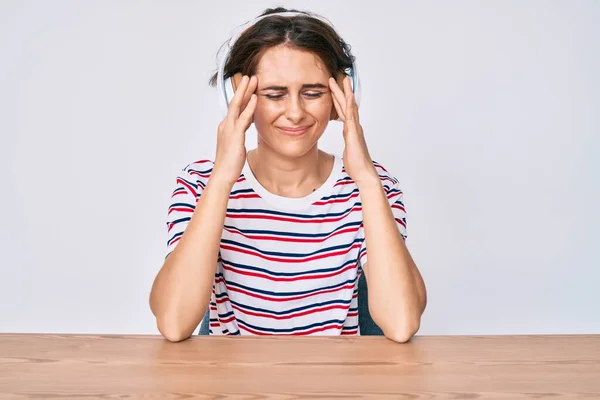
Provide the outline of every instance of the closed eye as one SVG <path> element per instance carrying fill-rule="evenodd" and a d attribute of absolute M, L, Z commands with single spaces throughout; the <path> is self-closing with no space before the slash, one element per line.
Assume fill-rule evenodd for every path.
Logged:
<path fill-rule="evenodd" d="M 324 92 L 307 92 L 303 94 L 305 97 L 312 98 L 318 98 L 325 94 Z M 272 100 L 277 100 L 281 99 L 286 95 L 282 94 L 266 94 L 265 97 Z"/>

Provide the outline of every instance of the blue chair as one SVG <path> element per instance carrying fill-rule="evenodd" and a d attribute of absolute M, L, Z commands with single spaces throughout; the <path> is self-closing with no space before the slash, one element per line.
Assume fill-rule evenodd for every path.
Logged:
<path fill-rule="evenodd" d="M 364 273 L 363 273 L 359 279 L 358 286 L 358 306 L 359 320 L 360 334 L 365 336 L 374 335 L 383 335 L 382 331 L 371 318 L 368 307 L 368 291 L 366 279 Z M 200 325 L 198 335 L 209 335 L 209 311 L 208 309 Z"/>

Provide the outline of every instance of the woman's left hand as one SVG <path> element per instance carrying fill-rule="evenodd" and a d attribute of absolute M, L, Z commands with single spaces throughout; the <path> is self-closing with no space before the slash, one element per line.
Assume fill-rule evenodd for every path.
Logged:
<path fill-rule="evenodd" d="M 329 85 L 331 90 L 334 105 L 340 120 L 344 123 L 343 130 L 343 135 L 345 143 L 345 147 L 343 155 L 344 165 L 347 173 L 357 185 L 368 180 L 379 179 L 368 150 L 364 136 L 362 127 L 359 121 L 358 109 L 352 89 L 349 77 L 345 77 L 343 81 L 344 91 L 342 91 L 333 77 L 329 78 Z"/>

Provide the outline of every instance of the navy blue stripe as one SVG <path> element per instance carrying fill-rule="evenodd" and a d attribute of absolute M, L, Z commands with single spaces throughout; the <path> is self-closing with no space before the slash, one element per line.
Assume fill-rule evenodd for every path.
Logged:
<path fill-rule="evenodd" d="M 313 270 L 297 272 L 277 272 L 271 271 L 267 269 L 236 263 L 225 259 L 222 256 L 221 259 L 222 263 L 234 267 L 246 270 L 259 272 L 264 273 L 271 276 L 290 277 L 322 273 L 334 272 L 342 269 L 351 264 L 355 264 L 357 262 L 357 258 L 352 259 L 339 266 L 334 267 L 330 268 Z"/>
<path fill-rule="evenodd" d="M 176 207 L 183 206 L 188 207 L 194 209 L 195 209 L 195 205 L 194 205 L 187 203 L 172 203 L 169 208 L 170 209 Z"/>
<path fill-rule="evenodd" d="M 310 220 L 311 219 L 330 217 L 342 216 L 349 213 L 353 208 L 362 206 L 362 202 L 357 202 L 350 207 L 343 211 L 336 213 L 327 213 L 311 215 L 289 213 L 265 209 L 235 209 L 227 208 L 227 212 L 233 214 L 241 214 L 245 213 L 252 214 L 267 214 L 286 217 L 293 217 Z"/>
<path fill-rule="evenodd" d="M 232 191 L 231 190 L 230 195 L 234 195 L 246 193 L 254 193 L 254 190 L 250 188 L 251 189 L 243 189 Z"/>
<path fill-rule="evenodd" d="M 190 168 L 186 170 L 188 173 L 193 172 L 199 173 L 202 174 L 210 174 L 208 173 L 212 172 L 213 168 L 207 169 L 209 170 L 204 170 L 202 171 Z"/>
<path fill-rule="evenodd" d="M 226 239 L 222 239 L 221 242 L 223 244 L 228 244 L 233 245 L 237 247 L 252 250 L 264 255 L 279 256 L 283 256 L 293 258 L 302 258 L 310 256 L 328 252 L 330 251 L 347 249 L 356 243 L 361 243 L 365 240 L 362 238 L 357 238 L 352 242 L 348 244 L 333 246 L 322 249 L 309 253 L 289 253 L 279 252 L 265 251 L 249 245 L 244 244 L 234 241 Z"/>
<path fill-rule="evenodd" d="M 248 323 L 242 320 L 238 319 L 238 323 L 245 326 L 250 328 L 256 330 L 263 332 L 282 333 L 289 333 L 307 330 L 318 327 L 320 327 L 335 323 L 336 324 L 343 325 L 344 321 L 342 320 L 329 320 L 308 325 L 291 328 L 280 329 L 260 327 L 255 325 L 248 324 Z"/>
<path fill-rule="evenodd" d="M 247 310 L 281 316 L 297 312 L 328 305 L 337 304 L 346 305 L 351 303 L 351 300 L 332 300 L 324 302 L 319 303 L 315 303 L 304 306 L 291 309 L 283 311 L 276 311 L 260 308 L 250 306 L 246 305 L 230 300 L 230 303 L 237 306 L 242 309 Z"/>
<path fill-rule="evenodd" d="M 196 183 L 189 181 L 185 179 L 180 176 L 178 178 L 189 184 L 189 185 L 195 187 L 193 188 L 198 189 L 198 185 L 196 181 Z"/>
<path fill-rule="evenodd" d="M 261 230 L 243 230 L 231 225 L 224 225 L 224 227 L 246 234 L 267 234 L 279 236 L 304 237 L 302 238 L 314 238 L 327 237 L 335 233 L 348 227 L 359 226 L 362 224 L 362 221 L 356 221 L 354 222 L 346 223 L 329 232 L 312 234 L 308 233 L 289 232 L 283 231 Z"/>
<path fill-rule="evenodd" d="M 308 294 L 316 293 L 325 290 L 338 288 L 351 283 L 356 283 L 356 279 L 349 280 L 343 281 L 335 285 L 325 286 L 318 288 L 305 291 L 295 292 L 278 292 L 268 291 L 246 286 L 226 279 L 226 284 L 229 286 L 235 287 L 249 291 L 253 293 L 268 295 L 275 297 L 289 297 Z M 221 272 L 214 275 L 217 277 L 221 277 L 225 280 Z"/>
<path fill-rule="evenodd" d="M 352 194 L 356 193 L 360 193 L 358 189 L 355 189 L 351 191 L 351 192 L 333 195 L 325 197 L 324 197 L 320 200 L 326 200 L 340 198 L 350 198 Z"/>
<path fill-rule="evenodd" d="M 174 235 L 169 239 L 167 243 L 170 244 L 171 244 L 172 241 L 176 238 L 183 235 L 183 232 L 180 232 Z"/>
<path fill-rule="evenodd" d="M 222 319 L 227 318 L 234 315 L 233 311 L 230 311 L 224 314 L 220 314 L 219 312 L 218 317 Z"/>
<path fill-rule="evenodd" d="M 166 223 L 169 225 L 173 224 L 177 224 L 181 222 L 185 222 L 191 220 L 191 217 L 184 217 L 186 218 L 182 218 Z"/>

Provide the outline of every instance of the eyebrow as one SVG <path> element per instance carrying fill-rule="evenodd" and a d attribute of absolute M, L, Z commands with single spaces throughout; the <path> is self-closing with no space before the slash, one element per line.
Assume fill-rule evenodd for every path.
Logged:
<path fill-rule="evenodd" d="M 302 85 L 303 90 L 304 89 L 327 89 L 328 87 L 322 84 L 318 83 L 314 83 L 310 84 L 306 84 Z M 264 88 L 260 89 L 260 91 L 272 90 L 279 91 L 283 91 L 287 90 L 287 87 L 283 86 L 272 85 Z"/>

